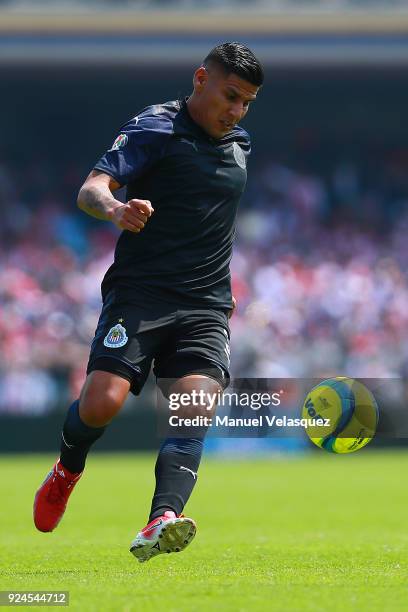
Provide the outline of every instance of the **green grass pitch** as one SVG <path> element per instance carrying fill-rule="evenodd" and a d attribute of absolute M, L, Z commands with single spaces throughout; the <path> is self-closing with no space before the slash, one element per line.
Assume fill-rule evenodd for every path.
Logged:
<path fill-rule="evenodd" d="M 85 475 L 73 494 L 64 520 L 53 534 L 35 532 L 31 518 L 33 494 L 55 458 L 32 455 L 0 458 L 1 493 L 0 590 L 70 590 L 70 610 L 93 611 L 206 611 L 213 609 L 225 611 L 280 610 L 299 612 L 317 610 L 391 611 L 408 609 L 408 452 L 374 452 L 367 449 L 353 455 L 337 456 L 322 452 L 291 458 L 263 458 L 258 460 L 204 459 L 197 486 L 186 512 L 198 522 L 198 533 L 193 543 L 181 554 L 162 555 L 145 564 L 139 564 L 128 551 L 128 546 L 136 531 L 145 524 L 152 490 L 154 457 L 149 455 L 90 455 Z"/>

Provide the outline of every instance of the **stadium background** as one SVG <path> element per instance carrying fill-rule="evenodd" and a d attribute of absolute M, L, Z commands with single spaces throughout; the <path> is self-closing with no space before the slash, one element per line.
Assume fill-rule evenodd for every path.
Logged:
<path fill-rule="evenodd" d="M 408 564 L 406 450 L 377 447 L 407 441 L 399 424 L 406 413 L 408 340 L 407 233 L 408 150 L 407 121 L 408 12 L 405 1 L 357 0 L 221 0 L 0 0 L 0 425 L 0 479 L 2 496 L 0 542 L 0 589 L 70 590 L 70 609 L 100 612 L 141 610 L 251 612 L 268 610 L 384 612 L 406 610 Z M 340 373 L 386 381 L 389 394 L 381 404 L 382 417 L 395 412 L 393 439 L 380 435 L 365 450 L 346 456 L 328 454 L 304 442 L 231 439 L 211 446 L 200 468 L 199 482 L 186 510 L 198 522 L 198 538 L 182 555 L 164 555 L 148 564 L 137 565 L 126 549 L 136 530 L 144 524 L 153 486 L 156 434 L 153 412 L 155 393 L 151 383 L 139 401 L 129 403 L 97 446 L 114 452 L 91 452 L 85 476 L 70 500 L 69 510 L 57 531 L 49 536 L 36 531 L 32 522 L 32 496 L 57 455 L 57 436 L 68 402 L 77 395 L 100 305 L 99 281 L 111 258 L 116 235 L 114 229 L 81 213 L 75 206 L 76 192 L 95 160 L 110 145 L 120 124 L 146 104 L 189 94 L 192 71 L 212 45 L 237 38 L 252 47 L 266 65 L 266 85 L 244 123 L 254 142 L 247 190 L 241 209 L 232 271 L 239 310 L 233 318 L 232 372 L 237 377 L 323 377 Z"/>
<path fill-rule="evenodd" d="M 55 450 L 55 434 L 67 405 L 78 395 L 100 306 L 99 282 L 111 260 L 117 230 L 82 214 L 75 205 L 78 188 L 96 160 L 112 142 L 120 125 L 145 105 L 190 94 L 192 71 L 212 46 L 225 40 L 239 40 L 249 45 L 266 65 L 266 84 L 243 124 L 252 135 L 253 147 L 247 191 L 241 205 L 232 273 L 238 308 L 232 320 L 232 374 L 237 377 L 304 378 L 342 374 L 370 378 L 406 378 L 408 363 L 408 299 L 406 234 L 408 227 L 408 125 L 404 118 L 408 102 L 408 14 L 403 2 L 388 3 L 388 9 L 373 1 L 293 2 L 252 3 L 250 13 L 243 3 L 135 2 L 112 3 L 80 2 L 48 4 L 3 2 L 0 9 L 0 134 L 0 197 L 2 216 L 0 231 L 0 376 L 0 451 Z M 155 392 L 151 381 L 140 400 L 131 399 L 98 449 L 145 449 L 157 446 L 154 417 Z M 407 390 L 400 384 L 397 399 L 403 402 Z"/>

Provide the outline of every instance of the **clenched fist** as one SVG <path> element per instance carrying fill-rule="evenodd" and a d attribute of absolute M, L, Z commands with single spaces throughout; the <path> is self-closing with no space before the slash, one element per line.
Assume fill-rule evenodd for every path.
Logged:
<path fill-rule="evenodd" d="M 144 227 L 154 210 L 149 200 L 133 199 L 115 208 L 110 219 L 120 230 L 127 230 L 138 234 Z"/>

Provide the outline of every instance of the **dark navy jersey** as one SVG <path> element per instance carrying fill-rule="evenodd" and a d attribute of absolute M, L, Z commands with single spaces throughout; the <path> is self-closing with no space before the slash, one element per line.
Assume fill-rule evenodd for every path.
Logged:
<path fill-rule="evenodd" d="M 178 100 L 148 107 L 122 127 L 112 147 L 95 165 L 95 169 L 112 176 L 119 184 L 127 186 L 127 201 L 133 198 L 150 200 L 155 211 L 140 234 L 123 230 L 116 247 L 114 262 L 107 272 L 102 284 L 103 297 L 113 288 L 117 295 L 136 300 L 146 294 L 181 305 L 202 306 L 230 309 L 232 305 L 229 266 L 232 253 L 237 207 L 246 182 L 246 159 L 250 151 L 249 135 L 242 129 L 236 126 L 233 131 L 219 140 L 212 139 L 189 115 L 186 102 Z"/>

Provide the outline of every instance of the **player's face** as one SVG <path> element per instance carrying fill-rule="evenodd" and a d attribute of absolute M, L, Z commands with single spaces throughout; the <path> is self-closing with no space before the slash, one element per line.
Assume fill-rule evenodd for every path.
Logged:
<path fill-rule="evenodd" d="M 259 88 L 233 73 L 226 75 L 221 69 L 213 67 L 209 70 L 202 67 L 196 71 L 194 79 L 194 87 L 199 109 L 200 124 L 210 136 L 217 139 L 221 138 L 230 132 L 234 127 L 247 113 L 251 102 L 255 100 Z"/>

